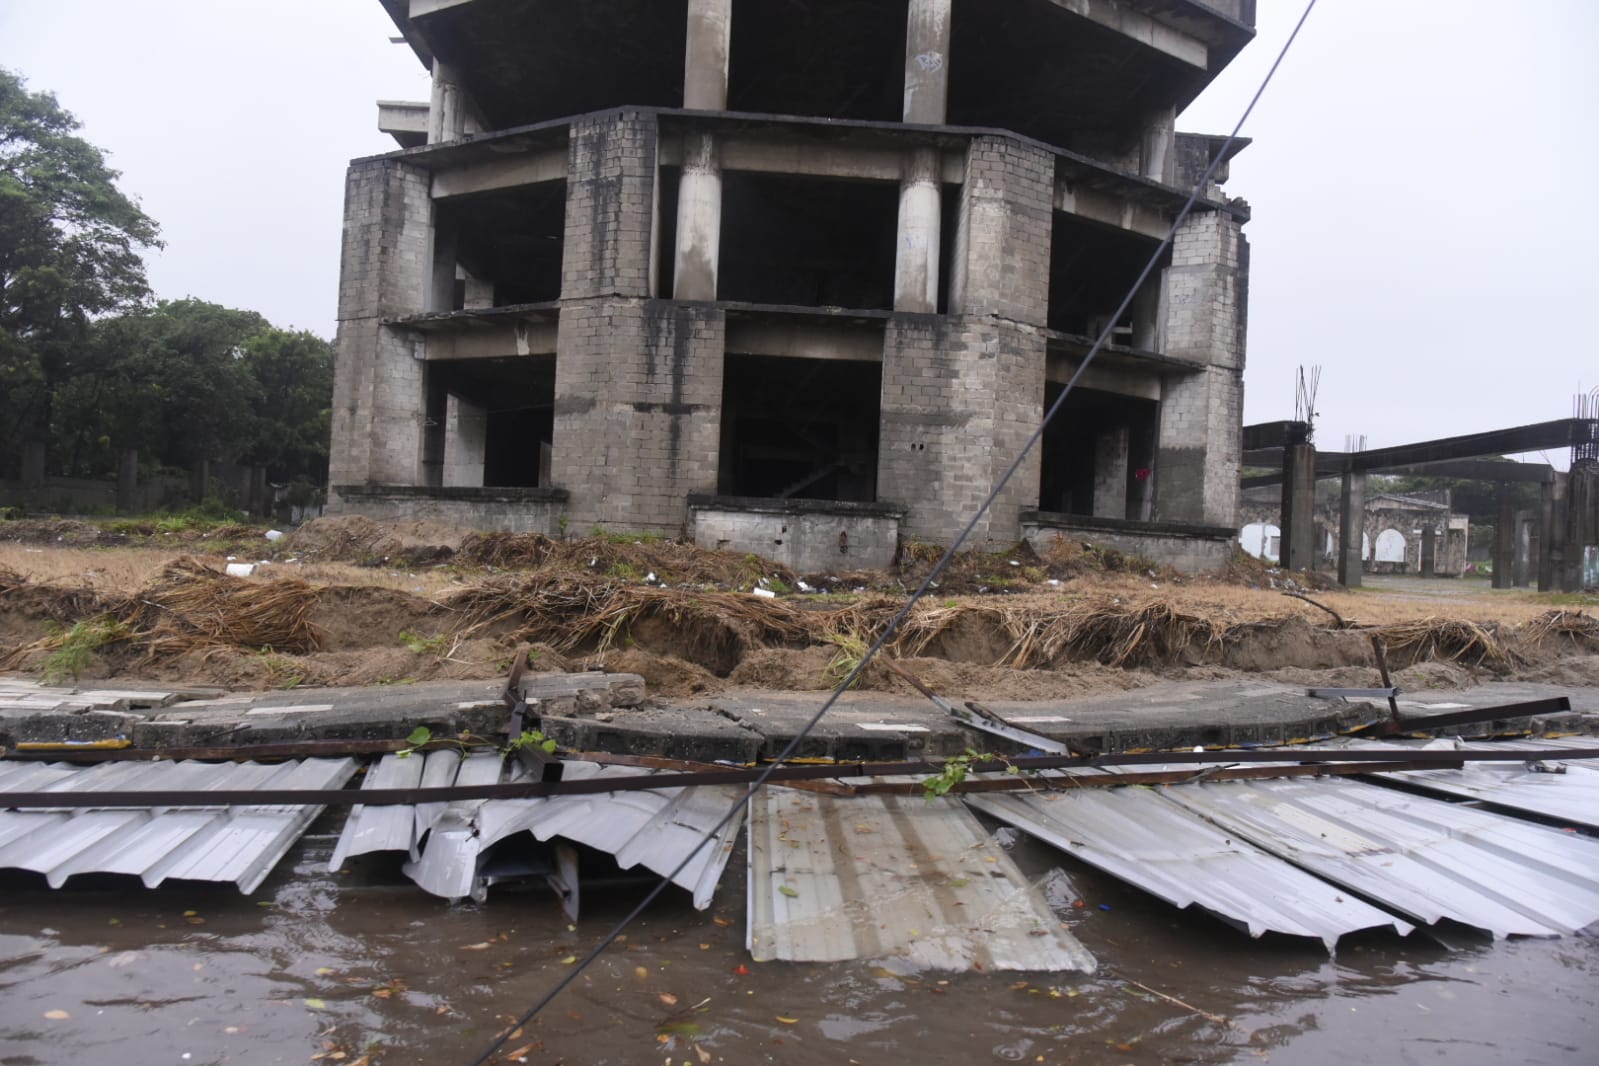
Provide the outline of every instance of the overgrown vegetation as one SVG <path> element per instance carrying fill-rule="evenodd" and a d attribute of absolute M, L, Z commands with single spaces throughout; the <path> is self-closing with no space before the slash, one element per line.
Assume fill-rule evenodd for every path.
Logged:
<path fill-rule="evenodd" d="M 130 639 L 134 635 L 130 627 L 113 617 L 100 617 L 90 620 L 78 622 L 46 639 L 46 646 L 52 649 L 40 666 L 41 679 L 47 684 L 60 684 L 69 679 L 75 687 L 96 652 L 110 644 Z"/>

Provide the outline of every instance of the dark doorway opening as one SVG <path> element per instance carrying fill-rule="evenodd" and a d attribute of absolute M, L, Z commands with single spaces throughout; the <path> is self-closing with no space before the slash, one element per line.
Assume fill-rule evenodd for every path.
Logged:
<path fill-rule="evenodd" d="M 1040 511 L 1133 520 L 1147 518 L 1158 409 L 1156 401 L 1080 387 L 1073 390 L 1059 414 L 1046 429 L 1042 443 L 1040 495 Z M 1046 384 L 1046 406 L 1052 406 L 1065 386 L 1052 382 Z"/>
<path fill-rule="evenodd" d="M 555 360 L 546 356 L 498 358 L 429 362 L 425 458 L 428 484 L 435 487 L 547 487 L 550 449 L 553 439 Z"/>
<path fill-rule="evenodd" d="M 729 354 L 725 362 L 719 492 L 725 495 L 781 499 L 812 499 L 858 502 L 875 502 L 881 379 L 880 363 Z"/>

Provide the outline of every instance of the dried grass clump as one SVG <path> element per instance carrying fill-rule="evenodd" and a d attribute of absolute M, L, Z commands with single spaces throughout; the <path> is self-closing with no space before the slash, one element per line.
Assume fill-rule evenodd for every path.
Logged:
<path fill-rule="evenodd" d="M 309 619 L 317 593 L 304 581 L 280 578 L 264 584 L 234 579 L 193 559 L 187 557 L 167 566 L 158 581 L 126 602 L 116 612 L 122 622 L 142 635 L 142 642 L 152 657 L 184 652 L 201 645 L 224 645 L 298 653 L 314 652 L 319 646 L 319 635 Z"/>
<path fill-rule="evenodd" d="M 0 563 L 0 593 L 8 592 L 25 584 L 26 580 L 19 572 Z"/>
<path fill-rule="evenodd" d="M 1474 668 L 1483 667 L 1498 672 L 1510 671 L 1522 662 L 1521 658 L 1501 637 L 1497 623 L 1480 624 L 1470 621 L 1429 617 L 1413 621 L 1394 623 L 1378 627 L 1374 630 L 1395 657 L 1413 663 L 1440 660 L 1460 663 Z"/>
<path fill-rule="evenodd" d="M 1582 650 L 1599 650 L 1599 619 L 1580 610 L 1551 610 L 1527 623 L 1523 630 L 1524 638 L 1532 644 L 1541 645 L 1547 642 L 1568 643 Z"/>
<path fill-rule="evenodd" d="M 1196 645 L 1206 649 L 1222 640 L 1225 629 L 1201 617 L 1177 611 L 1167 602 L 1122 603 L 1098 601 L 1074 603 L 1051 615 L 1034 610 L 1014 612 L 999 608 L 999 615 L 1015 643 L 1001 664 L 1019 668 L 1046 667 L 1071 659 L 1090 659 L 1114 667 L 1168 664 L 1182 660 Z"/>

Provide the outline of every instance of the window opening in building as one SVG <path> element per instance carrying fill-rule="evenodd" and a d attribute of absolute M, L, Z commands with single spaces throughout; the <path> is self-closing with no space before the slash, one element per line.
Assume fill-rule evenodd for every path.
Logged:
<path fill-rule="evenodd" d="M 902 3 L 863 3 L 858 0 L 807 0 L 803 3 L 733 0 L 728 94 L 730 110 L 751 112 L 899 122 L 903 113 L 907 7 Z"/>
<path fill-rule="evenodd" d="M 566 191 L 565 181 L 547 182 L 440 200 L 436 205 L 435 253 L 446 269 L 452 248 L 457 270 L 452 305 L 435 310 L 453 310 L 506 306 L 559 300 L 561 293 Z"/>
<path fill-rule="evenodd" d="M 1073 391 L 1059 415 L 1044 432 L 1041 471 L 1040 511 L 1118 519 L 1148 520 L 1152 486 L 1152 469 L 1158 407 L 1157 402 L 1078 386 Z M 1064 386 L 1051 382 L 1046 385 L 1046 406 L 1052 406 Z"/>
<path fill-rule="evenodd" d="M 545 356 L 441 361 L 428 363 L 428 398 L 424 462 L 429 486 L 436 487 L 547 487 L 553 428 L 555 359 Z"/>

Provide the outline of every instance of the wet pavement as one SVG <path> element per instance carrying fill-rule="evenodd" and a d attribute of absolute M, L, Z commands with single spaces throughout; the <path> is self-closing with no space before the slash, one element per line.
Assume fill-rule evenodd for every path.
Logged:
<path fill-rule="evenodd" d="M 1202 914 L 1183 913 L 1023 839 L 1011 852 L 1101 964 L 1096 975 L 902 973 L 869 961 L 830 965 L 755 964 L 744 951 L 742 861 L 736 855 L 712 910 L 698 914 L 675 889 L 505 1050 L 530 1063 L 885 1063 L 889 1062 L 1202 1063 L 1591 1063 L 1599 1032 L 1599 939 L 1492 941 L 1458 928 L 1437 938 L 1373 934 L 1344 939 L 1334 959 L 1316 942 L 1271 936 L 1256 941 Z M 56 893 L 28 875 L 0 877 L 0 1065 L 106 1062 L 187 1066 L 210 1063 L 467 1064 L 625 914 L 641 893 L 637 889 L 585 890 L 583 918 L 570 926 L 549 894 L 496 891 L 485 904 L 450 905 L 424 896 L 385 863 L 353 864 L 343 876 L 326 872 L 337 824 L 325 817 L 252 898 L 227 887 L 181 885 L 148 892 L 127 882 L 87 877 Z"/>

